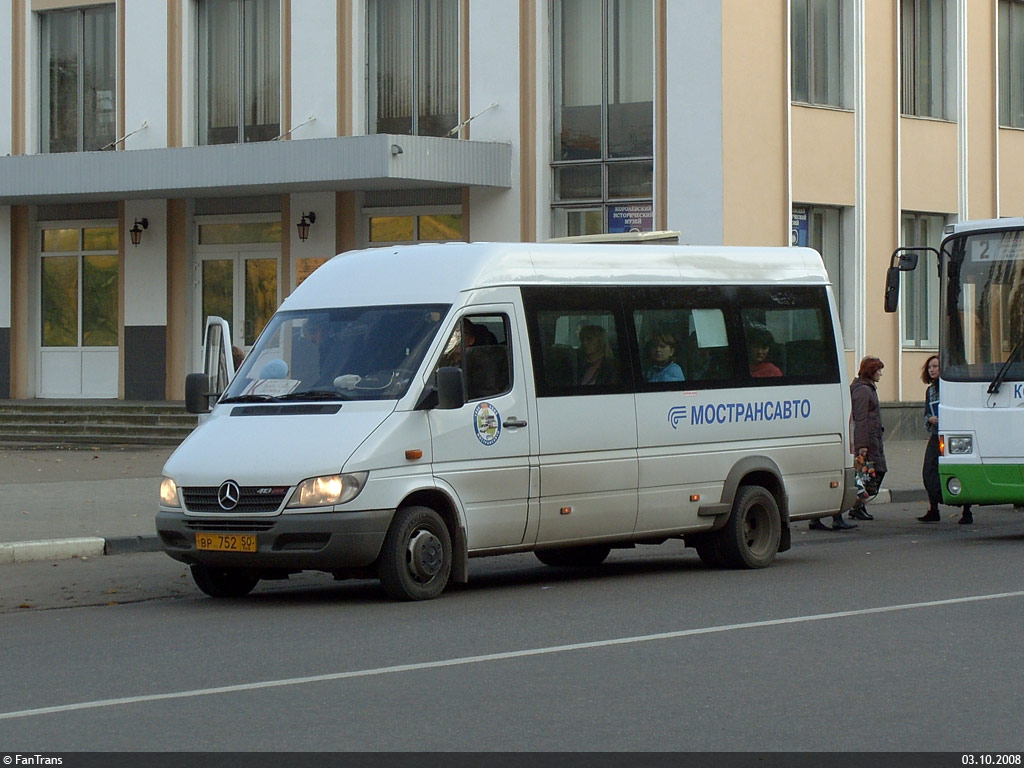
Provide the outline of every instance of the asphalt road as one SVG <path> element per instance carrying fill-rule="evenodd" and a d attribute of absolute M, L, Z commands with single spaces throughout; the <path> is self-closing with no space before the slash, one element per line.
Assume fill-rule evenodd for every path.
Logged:
<path fill-rule="evenodd" d="M 0 566 L 0 751 L 492 751 L 872 751 L 1021 752 L 1024 657 L 1024 517 L 1001 507 L 969 526 L 863 526 L 855 533 L 796 532 L 794 548 L 765 571 L 710 571 L 678 543 L 618 551 L 598 570 L 572 571 L 541 566 L 530 554 L 474 560 L 469 584 L 426 603 L 391 603 L 374 582 L 337 582 L 317 573 L 261 585 L 246 599 L 219 601 L 201 596 L 183 566 L 158 553 Z"/>

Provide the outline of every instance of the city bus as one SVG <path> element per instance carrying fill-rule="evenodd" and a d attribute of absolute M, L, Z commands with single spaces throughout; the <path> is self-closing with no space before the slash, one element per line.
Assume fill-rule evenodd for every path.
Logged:
<path fill-rule="evenodd" d="M 939 249 L 923 247 L 900 247 L 893 252 L 886 280 L 885 311 L 897 310 L 900 273 L 917 269 L 919 252 L 931 252 L 938 257 L 940 298 L 939 349 L 940 368 L 940 396 L 939 413 L 940 447 L 939 471 L 944 502 L 948 504 L 1024 504 L 1024 360 L 1024 217 L 959 222 L 947 226 Z"/>

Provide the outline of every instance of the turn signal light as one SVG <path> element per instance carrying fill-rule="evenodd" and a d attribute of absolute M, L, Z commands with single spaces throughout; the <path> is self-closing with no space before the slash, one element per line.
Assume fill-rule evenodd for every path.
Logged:
<path fill-rule="evenodd" d="M 423 457 L 423 453 L 421 449 L 411 449 L 405 451 L 405 458 L 408 460 L 417 460 Z"/>
<path fill-rule="evenodd" d="M 563 515 L 567 515 L 571 513 L 572 509 L 571 507 L 564 507 L 560 508 L 560 514 Z"/>

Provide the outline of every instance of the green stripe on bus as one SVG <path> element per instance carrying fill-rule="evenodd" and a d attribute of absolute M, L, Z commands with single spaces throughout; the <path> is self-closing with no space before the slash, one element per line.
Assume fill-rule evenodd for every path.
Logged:
<path fill-rule="evenodd" d="M 983 504 L 1024 503 L 1024 465 L 1016 464 L 976 465 L 940 463 L 939 470 L 944 503 L 949 504 Z M 948 480 L 954 476 L 961 482 L 962 490 L 960 494 L 953 496 L 948 489 Z"/>

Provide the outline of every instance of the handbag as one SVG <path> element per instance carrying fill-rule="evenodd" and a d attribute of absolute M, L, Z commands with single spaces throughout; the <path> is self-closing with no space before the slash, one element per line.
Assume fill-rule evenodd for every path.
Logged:
<path fill-rule="evenodd" d="M 855 481 L 858 487 L 858 498 L 865 500 L 869 500 L 878 494 L 879 488 L 879 482 L 877 472 L 875 468 L 874 462 L 868 461 L 865 457 L 858 455 L 854 459 Z"/>

